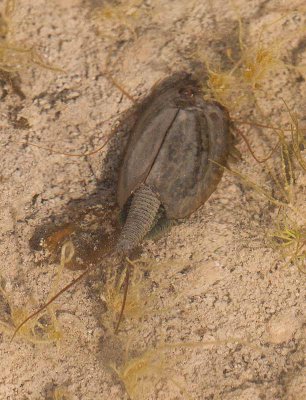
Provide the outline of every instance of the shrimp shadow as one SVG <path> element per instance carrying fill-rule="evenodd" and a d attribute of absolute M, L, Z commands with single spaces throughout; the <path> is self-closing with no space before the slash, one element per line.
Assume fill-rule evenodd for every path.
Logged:
<path fill-rule="evenodd" d="M 138 105 L 126 111 L 121 117 L 117 126 L 111 133 L 112 137 L 108 144 L 107 152 L 103 162 L 104 175 L 97 183 L 96 189 L 88 195 L 70 201 L 57 213 L 53 213 L 42 221 L 35 229 L 29 241 L 30 250 L 34 252 L 46 250 L 46 258 L 52 262 L 59 262 L 62 245 L 68 241 L 72 242 L 76 253 L 66 267 L 73 270 L 85 269 L 94 263 L 98 263 L 109 250 L 114 247 L 120 230 L 119 216 L 120 211 L 116 201 L 116 191 L 120 166 L 129 134 L 136 120 Z"/>

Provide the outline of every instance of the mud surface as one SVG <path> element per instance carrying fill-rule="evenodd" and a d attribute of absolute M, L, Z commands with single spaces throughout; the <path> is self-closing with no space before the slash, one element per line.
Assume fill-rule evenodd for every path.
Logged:
<path fill-rule="evenodd" d="M 10 342 L 15 326 L 47 299 L 58 268 L 62 244 L 69 238 L 79 252 L 61 275 L 56 290 L 79 275 L 79 270 L 90 264 L 98 264 L 116 237 L 118 212 L 115 197 L 118 168 L 130 121 L 119 123 L 123 113 L 134 105 L 106 76 L 106 71 L 137 101 L 145 97 L 155 83 L 175 71 L 187 70 L 208 76 L 207 66 L 215 71 L 228 70 L 239 60 L 239 15 L 243 29 L 243 40 L 256 44 L 262 30 L 263 43 L 274 46 L 282 65 L 275 63 L 272 73 L 266 76 L 264 86 L 257 92 L 263 114 L 246 102 L 230 110 L 233 117 L 282 126 L 291 122 L 282 98 L 305 125 L 305 74 L 298 67 L 306 64 L 305 37 L 305 6 L 300 2 L 288 5 L 284 2 L 260 0 L 210 1 L 163 0 L 129 1 L 116 13 L 108 4 L 115 6 L 117 2 L 67 0 L 16 2 L 14 12 L 7 11 L 9 26 L 4 39 L 13 46 L 36 50 L 43 60 L 13 61 L 14 68 L 0 75 L 1 119 L 0 150 L 1 154 L 0 189 L 1 220 L 0 233 L 1 281 L 0 304 L 0 400 L 70 399 L 75 400 L 152 399 L 243 400 L 303 400 L 306 390 L 303 341 L 305 337 L 305 276 L 294 262 L 289 262 L 271 242 L 269 232 L 276 228 L 279 208 L 231 173 L 226 171 L 218 188 L 205 205 L 187 220 L 160 235 L 158 239 L 145 241 L 139 254 L 146 261 L 139 283 L 139 297 L 132 319 L 126 318 L 118 335 L 112 334 L 117 315 L 112 316 L 104 286 L 107 279 L 112 280 L 117 266 L 111 265 L 107 274 L 98 269 L 63 295 L 44 315 L 27 326 Z M 264 166 L 253 159 L 244 141 L 240 140 L 238 147 L 244 159 L 233 167 L 265 187 L 279 200 L 277 185 Z M 241 128 L 259 158 L 267 155 L 275 143 L 275 132 L 243 124 Z M 305 224 L 305 175 L 297 168 L 294 183 L 294 206 L 289 214 L 301 225 Z M 31 142 L 64 153 L 85 153 L 98 148 L 113 132 L 117 132 L 105 148 L 92 156 L 70 157 L 32 146 Z M 55 71 L 41 66 L 42 62 L 64 71 Z M 41 238 L 49 239 L 49 246 L 41 248 Z M 2 0 L 2 17 L 5 4 Z"/>

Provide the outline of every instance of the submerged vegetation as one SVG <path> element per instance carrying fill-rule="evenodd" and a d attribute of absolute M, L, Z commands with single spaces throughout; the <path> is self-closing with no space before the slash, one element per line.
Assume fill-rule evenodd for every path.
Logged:
<path fill-rule="evenodd" d="M 36 344 L 44 344 L 58 341 L 61 337 L 61 330 L 55 314 L 55 310 L 53 306 L 51 306 L 35 318 L 31 319 L 26 325 L 22 326 L 19 332 L 19 336 L 30 342 Z M 11 337 L 14 333 L 17 326 L 18 326 L 26 319 L 29 314 L 29 310 L 25 307 L 20 307 L 14 306 L 14 302 L 11 295 L 5 289 L 3 281 L 0 290 L 0 332 L 4 333 Z"/>
<path fill-rule="evenodd" d="M 102 6 L 98 7 L 95 7 L 91 13 L 91 18 L 95 23 L 98 34 L 108 39 L 113 40 L 118 34 L 118 29 L 126 30 L 135 38 L 137 37 L 136 32 L 138 21 L 143 12 L 143 1 L 139 0 L 129 0 L 125 1 L 121 1 L 117 2 L 109 1 L 104 2 Z"/>
<path fill-rule="evenodd" d="M 141 268 L 137 268 L 136 263 L 127 259 L 125 263 L 130 263 L 134 266 L 132 275 L 129 281 L 128 295 L 124 309 L 125 320 L 141 320 L 141 317 L 148 312 L 147 305 L 150 294 L 147 286 L 149 281 L 144 280 L 143 276 L 144 272 Z M 125 284 L 126 274 L 127 268 L 131 268 L 127 265 L 120 275 L 118 280 L 112 269 L 108 269 L 105 285 L 103 289 L 102 299 L 106 303 L 107 311 L 103 316 L 103 324 L 106 324 L 110 330 L 114 330 L 114 318 L 118 318 L 121 311 L 123 299 L 122 289 Z"/>
<path fill-rule="evenodd" d="M 121 367 L 112 366 L 113 369 L 124 384 L 125 388 L 131 399 L 136 400 L 142 400 L 146 398 L 150 395 L 154 395 L 155 390 L 157 385 L 161 383 L 167 384 L 172 386 L 172 392 L 176 390 L 187 400 L 192 398 L 188 393 L 185 388 L 186 385 L 178 382 L 178 378 L 175 376 L 174 369 L 175 361 L 178 361 L 178 357 L 175 357 L 170 361 L 164 349 L 160 348 L 156 348 L 152 349 L 148 349 L 138 356 L 131 357 L 127 354 L 126 362 Z"/>
<path fill-rule="evenodd" d="M 36 66 L 53 71 L 59 72 L 63 72 L 63 69 L 49 64 L 45 61 L 40 53 L 32 45 L 28 46 L 17 43 L 12 39 L 13 35 L 13 31 L 11 24 L 16 8 L 16 0 L 6 0 L 0 14 L 0 76 L 6 77 L 10 83 L 14 78 L 15 74 L 31 66 Z"/>
<path fill-rule="evenodd" d="M 194 398 L 188 389 L 188 386 L 182 376 L 177 372 L 178 364 L 186 359 L 184 353 L 189 351 L 211 349 L 217 347 L 232 345 L 236 345 L 250 347 L 255 352 L 261 352 L 262 348 L 247 341 L 236 338 L 229 338 L 224 340 L 220 339 L 207 341 L 193 342 L 165 343 L 156 345 L 154 348 L 149 348 L 137 355 L 131 355 L 129 347 L 130 343 L 127 344 L 125 358 L 124 362 L 120 366 L 110 365 L 123 383 L 129 395 L 132 400 L 142 400 L 154 394 L 157 385 L 165 385 L 169 386 L 173 396 L 179 395 L 179 398 L 191 400 Z M 182 354 L 181 356 L 173 352 L 178 349 Z"/>
<path fill-rule="evenodd" d="M 306 74 L 306 65 L 294 65 L 286 63 L 282 59 L 284 51 L 291 40 L 306 33 L 306 28 L 298 29 L 281 39 L 279 38 L 269 42 L 265 36 L 265 31 L 272 26 L 279 24 L 284 21 L 291 12 L 289 11 L 271 23 L 263 25 L 255 41 L 253 37 L 247 36 L 241 17 L 233 2 L 232 3 L 237 16 L 238 31 L 237 36 L 238 46 L 238 50 L 235 51 L 230 47 L 226 49 L 224 56 L 228 63 L 233 66 L 225 68 L 216 64 L 216 60 L 210 58 L 204 53 L 202 49 L 198 50 L 196 57 L 202 60 L 206 66 L 208 78 L 204 88 L 207 98 L 211 98 L 216 100 L 228 108 L 231 113 L 240 112 L 244 106 L 249 111 L 255 106 L 260 118 L 264 118 L 265 114 L 260 103 L 260 99 L 265 99 L 269 98 L 271 94 L 269 85 L 274 74 L 281 69 L 291 69 L 301 74 Z"/>
<path fill-rule="evenodd" d="M 271 231 L 269 235 L 272 241 L 272 244 L 278 251 L 279 249 L 287 265 L 293 264 L 297 266 L 301 272 L 306 273 L 306 225 L 301 226 L 297 225 L 296 221 L 292 221 L 288 216 L 282 215 L 276 225 L 275 229 Z"/>
<path fill-rule="evenodd" d="M 61 337 L 61 330 L 56 315 L 56 307 L 51 299 L 53 298 L 58 291 L 64 269 L 73 259 L 75 251 L 72 241 L 67 241 L 62 245 L 60 263 L 58 266 L 49 295 L 46 301 L 47 306 L 39 308 L 39 310 L 29 315 L 26 309 L 22 308 L 15 308 L 10 300 L 9 295 L 5 292 L 4 288 L 1 288 L 2 297 L 7 305 L 8 314 L 10 315 L 8 323 L 0 320 L 0 328 L 3 327 L 3 331 L 11 336 L 11 340 L 13 340 L 17 334 L 23 336 L 28 340 L 34 343 L 40 343 L 58 341 Z"/>
<path fill-rule="evenodd" d="M 292 71 L 302 76 L 306 76 L 306 65 L 292 65 L 283 61 L 283 55 L 288 43 L 292 40 L 304 36 L 306 32 L 306 28 L 299 28 L 288 34 L 269 42 L 265 34 L 267 29 L 284 22 L 288 16 L 301 11 L 299 6 L 293 9 L 279 10 L 284 14 L 275 20 L 262 26 L 256 39 L 247 35 L 242 19 L 234 2 L 231 2 L 237 16 L 238 34 L 237 32 L 238 52 L 228 47 L 224 55 L 231 67 L 216 66 L 215 60 L 211 59 L 199 51 L 197 57 L 203 60 L 206 67 L 208 79 L 203 90 L 207 99 L 215 99 L 229 109 L 234 125 L 234 132 L 242 137 L 254 159 L 252 167 L 257 178 L 248 176 L 243 170 L 246 164 L 238 169 L 226 167 L 229 172 L 237 177 L 247 186 L 251 188 L 275 207 L 278 217 L 274 229 L 269 234 L 273 239 L 273 248 L 281 250 L 282 258 L 286 259 L 286 265 L 296 265 L 300 270 L 305 272 L 306 264 L 306 251 L 305 247 L 306 233 L 306 216 L 302 198 L 301 187 L 306 170 L 305 146 L 306 132 L 306 127 L 301 127 L 298 116 L 290 109 L 285 100 L 281 98 L 278 104 L 272 103 L 278 108 L 277 112 L 282 119 L 285 111 L 287 122 L 286 126 L 280 126 L 277 122 L 271 123 L 270 116 L 265 110 L 265 102 L 272 97 L 271 83 L 276 72 L 282 69 Z M 271 143 L 267 157 L 259 157 L 255 155 L 245 133 L 237 125 L 246 124 L 252 126 L 246 119 L 252 114 L 252 120 L 257 119 L 253 124 L 255 128 L 260 129 Z"/>

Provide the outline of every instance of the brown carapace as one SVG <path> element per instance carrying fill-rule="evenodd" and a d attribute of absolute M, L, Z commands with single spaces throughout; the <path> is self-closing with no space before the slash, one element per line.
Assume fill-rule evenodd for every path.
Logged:
<path fill-rule="evenodd" d="M 200 84 L 187 73 L 177 73 L 161 82 L 153 91 L 149 97 L 140 105 L 138 113 L 139 117 L 131 133 L 120 171 L 117 195 L 118 203 L 121 209 L 126 209 L 127 217 L 116 247 L 117 251 L 126 255 L 137 246 L 154 225 L 158 223 L 160 218 L 171 220 L 186 218 L 202 205 L 215 190 L 223 174 L 223 170 L 221 166 L 226 164 L 230 150 L 232 138 L 229 128 L 229 118 L 227 110 L 218 103 L 204 100 Z"/>

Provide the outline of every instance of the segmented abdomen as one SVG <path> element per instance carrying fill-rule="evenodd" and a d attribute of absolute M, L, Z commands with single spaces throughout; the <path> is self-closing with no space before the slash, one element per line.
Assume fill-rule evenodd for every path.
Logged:
<path fill-rule="evenodd" d="M 122 254 L 127 254 L 132 249 L 138 245 L 144 237 L 151 229 L 160 206 L 160 202 L 156 195 L 148 186 L 143 185 L 136 190 L 133 196 L 127 218 L 117 243 L 117 251 Z"/>

